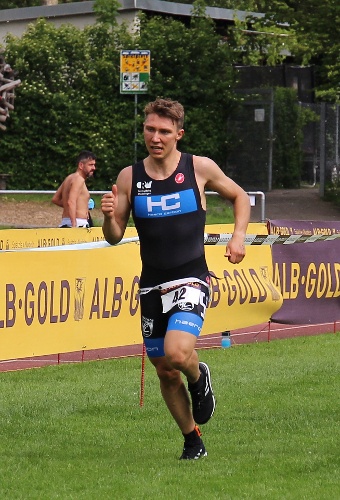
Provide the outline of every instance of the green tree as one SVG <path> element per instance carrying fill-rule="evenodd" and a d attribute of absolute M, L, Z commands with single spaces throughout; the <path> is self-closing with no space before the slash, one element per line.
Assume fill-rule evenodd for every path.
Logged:
<path fill-rule="evenodd" d="M 249 16 L 245 21 L 236 23 L 230 34 L 239 48 L 240 61 L 245 64 L 276 64 L 284 61 L 286 55 L 290 53 L 290 58 L 295 64 L 308 65 L 314 65 L 316 70 L 316 77 L 315 88 L 317 97 L 331 102 L 340 101 L 340 27 L 339 0 L 303 0 L 241 0 L 237 5 L 238 9 L 250 12 L 261 13 L 265 16 L 257 18 Z M 235 5 L 232 0 L 211 0 L 208 5 L 233 9 Z"/>
<path fill-rule="evenodd" d="M 325 0 L 321 2 L 314 0 L 304 0 L 303 2 L 295 0 L 296 1 L 287 1 L 284 9 L 279 9 L 273 19 L 277 22 L 283 22 L 283 16 L 292 29 L 296 34 L 297 42 L 293 48 L 293 53 L 296 64 L 314 64 L 316 68 L 316 95 L 324 100 L 335 101 L 340 101 L 340 25 L 339 4 L 338 0 Z"/>
<path fill-rule="evenodd" d="M 261 24 L 255 24 L 257 30 L 263 29 L 265 33 L 252 38 L 243 30 L 262 20 L 253 18 L 246 24 L 238 23 L 224 40 L 217 34 L 214 23 L 205 13 L 205 3 L 201 0 L 194 4 L 192 17 L 189 25 L 178 20 L 142 15 L 132 34 L 125 25 L 118 25 L 115 18 L 117 6 L 116 0 L 106 4 L 106 0 L 101 0 L 97 6 L 101 21 L 95 25 L 81 30 L 67 24 L 58 28 L 40 19 L 31 25 L 20 39 L 9 35 L 6 48 L 6 60 L 18 71 L 22 84 L 17 90 L 15 110 L 8 121 L 8 131 L 1 135 L 0 162 L 13 174 L 10 187 L 25 189 L 55 188 L 66 174 L 74 168 L 74 158 L 81 149 L 92 149 L 99 157 L 94 185 L 96 189 L 108 189 L 121 169 L 135 160 L 135 96 L 122 95 L 119 90 L 121 49 L 149 49 L 151 53 L 151 81 L 147 95 L 139 96 L 137 109 L 138 141 L 138 159 L 145 155 L 142 134 L 143 108 L 146 102 L 159 96 L 177 99 L 184 104 L 186 111 L 185 135 L 179 146 L 185 150 L 212 157 L 223 167 L 232 141 L 227 118 L 236 105 L 234 65 L 241 61 L 258 64 L 273 64 L 281 59 L 282 39 L 299 48 L 300 39 L 290 27 L 280 27 L 281 32 L 293 36 L 281 37 L 270 34 L 271 22 L 277 24 L 273 16 Z M 274 2 L 275 8 L 285 2 Z M 293 106 L 290 100 L 286 106 Z"/>
<path fill-rule="evenodd" d="M 179 21 L 141 16 L 140 29 L 131 35 L 126 27 L 111 22 L 99 23 L 82 31 L 66 24 L 57 28 L 42 19 L 31 25 L 21 39 L 9 36 L 6 49 L 7 59 L 18 72 L 23 84 L 18 88 L 15 110 L 11 116 L 6 134 L 2 135 L 0 160 L 12 174 L 11 187 L 26 189 L 55 188 L 65 175 L 74 169 L 74 158 L 80 149 L 91 149 L 99 156 L 95 182 L 96 189 L 108 189 L 122 168 L 133 162 L 135 157 L 134 133 L 135 123 L 134 96 L 120 95 L 119 90 L 120 68 L 120 49 L 147 48 L 152 54 L 152 77 L 148 94 L 138 98 L 138 131 L 142 130 L 143 108 L 146 102 L 162 95 L 180 100 L 186 108 L 186 133 L 182 148 L 213 157 L 218 163 L 223 164 L 228 141 L 228 132 L 226 128 L 226 116 L 235 99 L 232 91 L 233 85 L 232 52 L 227 44 L 221 44 L 211 20 L 202 14 L 198 4 L 191 25 L 187 27 Z M 139 137 L 138 158 L 146 155 L 141 132 Z"/>
<path fill-rule="evenodd" d="M 41 1 L 39 0 L 0 0 L 0 10 L 16 8 L 30 7 L 35 6 L 41 5 Z"/>
<path fill-rule="evenodd" d="M 93 9 L 96 14 L 97 18 L 97 22 L 110 27 L 113 30 L 117 25 L 117 20 L 118 10 L 121 4 L 116 0 L 96 0 L 94 4 Z"/>
<path fill-rule="evenodd" d="M 17 187 L 33 188 L 50 186 L 57 176 L 60 161 L 64 163 L 72 156 L 72 141 L 76 141 L 77 130 L 76 125 L 81 119 L 81 109 L 78 104 L 77 92 L 83 85 L 85 72 L 82 66 L 83 52 L 82 34 L 74 31 L 73 27 L 63 26 L 57 30 L 52 25 L 42 20 L 31 26 L 21 39 L 9 38 L 6 51 L 10 60 L 14 61 L 13 67 L 19 72 L 22 83 L 17 92 L 16 109 L 12 116 L 11 125 L 12 133 L 3 137 L 2 149 L 6 148 L 11 153 L 7 157 L 17 159 L 11 166 L 13 181 Z M 46 176 L 41 180 L 41 165 L 44 163 L 50 167 L 46 169 Z M 56 158 L 60 159 L 56 165 Z"/>
<path fill-rule="evenodd" d="M 169 97 L 177 99 L 184 105 L 186 112 L 185 135 L 181 142 L 180 147 L 192 150 L 197 154 L 208 155 L 213 158 L 220 164 L 224 162 L 228 133 L 226 127 L 228 113 L 235 99 L 233 92 L 234 85 L 234 73 L 232 67 L 232 53 L 228 44 L 221 44 L 219 36 L 215 33 L 212 20 L 202 15 L 199 5 L 191 22 L 190 27 L 186 27 L 183 23 L 172 19 L 164 21 L 157 17 L 147 18 L 142 15 L 140 35 L 138 42 L 138 47 L 151 49 L 152 61 L 152 77 L 150 85 L 150 97 Z"/>
<path fill-rule="evenodd" d="M 303 131 L 305 125 L 319 120 L 319 116 L 307 107 L 301 106 L 297 101 L 296 90 L 287 88 L 277 88 L 274 92 L 274 120 L 273 165 L 273 188 L 296 188 L 300 187 L 301 175 L 301 168 L 303 157 L 302 149 L 304 136 Z"/>
<path fill-rule="evenodd" d="M 0 10 L 16 8 L 23 8 L 27 7 L 38 6 L 43 4 L 43 0 L 0 0 Z M 58 0 L 58 3 L 67 3 L 70 1 L 68 0 Z M 84 0 L 72 0 L 72 2 L 79 2 Z"/>
<path fill-rule="evenodd" d="M 133 125 L 133 101 L 120 99 L 119 90 L 119 52 L 115 44 L 115 37 L 102 25 L 87 28 L 83 31 L 67 24 L 57 28 L 43 20 L 38 20 L 20 39 L 9 37 L 6 51 L 8 60 L 19 73 L 22 83 L 17 92 L 15 111 L 11 115 L 7 134 L 2 135 L 0 158 L 3 164 L 8 164 L 8 158 L 15 158 L 8 167 L 13 175 L 12 182 L 16 188 L 31 189 L 56 187 L 65 174 L 74 169 L 74 159 L 80 149 L 92 149 L 99 157 L 99 166 L 95 182 L 98 189 L 108 188 L 122 166 L 133 159 L 133 150 L 130 131 Z"/>

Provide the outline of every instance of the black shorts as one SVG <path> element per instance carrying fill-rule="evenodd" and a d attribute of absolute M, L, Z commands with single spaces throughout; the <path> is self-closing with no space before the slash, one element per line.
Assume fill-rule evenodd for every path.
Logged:
<path fill-rule="evenodd" d="M 192 334 L 198 337 L 202 328 L 210 293 L 210 277 L 208 272 L 198 278 L 187 278 L 180 280 L 176 280 L 154 287 L 149 290 L 141 289 L 140 300 L 141 322 L 142 333 L 147 353 L 149 357 L 155 357 L 164 356 L 164 338 L 168 330 L 178 330 Z"/>

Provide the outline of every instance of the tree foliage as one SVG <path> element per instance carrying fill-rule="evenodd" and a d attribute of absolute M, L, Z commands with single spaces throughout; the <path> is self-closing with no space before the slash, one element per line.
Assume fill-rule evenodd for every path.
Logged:
<path fill-rule="evenodd" d="M 39 6 L 43 4 L 43 0 L 0 0 L 0 10 L 16 8 L 23 8 L 28 7 Z M 70 1 L 68 0 L 59 0 L 58 4 L 59 3 L 67 3 Z M 72 2 L 78 2 L 83 1 L 85 0 L 72 0 Z"/>
<path fill-rule="evenodd" d="M 274 187 L 279 188 L 298 188 L 300 185 L 300 168 L 302 160 L 303 124 L 303 118 L 302 111 L 297 102 L 296 90 L 290 89 L 277 88 L 274 94 L 274 103 L 275 111 L 274 128 L 275 132 L 274 149 L 273 155 L 275 159 L 273 176 L 274 180 Z M 289 122 L 289 128 L 286 126 Z"/>
<path fill-rule="evenodd" d="M 287 54 L 291 54 L 295 64 L 310 64 L 316 66 L 316 94 L 320 99 L 340 102 L 340 31 L 339 0 L 280 0 L 239 0 L 236 5 L 234 0 L 210 0 L 206 2 L 209 6 L 249 12 L 249 16 L 243 21 L 236 21 L 235 28 L 228 33 L 228 40 L 238 48 L 238 64 L 266 64 L 275 65 L 284 60 Z M 116 0 L 96 0 L 94 7 L 100 23 L 116 23 L 116 14 L 120 3 Z M 0 0 L 0 9 L 41 5 L 42 0 Z M 192 0 L 181 0 L 180 3 L 193 4 Z M 261 17 L 252 17 L 251 13 L 261 14 Z M 63 3 L 69 0 L 58 0 Z"/>
<path fill-rule="evenodd" d="M 190 28 L 186 28 L 181 22 L 169 19 L 165 22 L 156 17 L 149 19 L 142 17 L 139 43 L 141 47 L 152 47 L 152 78 L 150 86 L 150 93 L 154 96 L 170 97 L 178 100 L 184 105 L 186 112 L 185 135 L 179 147 L 194 150 L 196 154 L 209 155 L 220 164 L 225 157 L 225 143 L 227 136 L 226 124 L 228 113 L 235 99 L 233 92 L 235 75 L 232 68 L 233 56 L 229 46 L 220 42 L 220 37 L 215 33 L 213 24 L 209 18 L 204 17 L 198 7 L 191 21 Z"/>
<path fill-rule="evenodd" d="M 116 22 L 117 0 L 97 0 L 95 6 L 99 23 L 81 30 L 71 25 L 56 26 L 43 20 L 31 24 L 20 39 L 11 36 L 7 38 L 6 59 L 18 72 L 22 83 L 17 92 L 15 109 L 8 122 L 8 131 L 1 135 L 0 159 L 3 171 L 12 172 L 11 187 L 21 189 L 55 188 L 66 175 L 75 168 L 74 159 L 80 149 L 92 149 L 98 156 L 98 168 L 94 183 L 96 189 L 108 189 L 121 169 L 135 160 L 135 130 L 141 131 L 143 108 L 146 102 L 160 96 L 178 99 L 186 108 L 185 135 L 179 146 L 183 149 L 211 157 L 223 166 L 232 140 L 226 119 L 236 104 L 234 64 L 279 64 L 285 56 L 283 49 L 295 53 L 300 63 L 320 61 L 319 82 L 320 95 L 329 98 L 339 97 L 339 50 L 332 60 L 331 32 L 326 31 L 331 16 L 336 14 L 336 0 L 328 0 L 321 6 L 324 19 L 319 19 L 321 27 L 316 26 L 316 0 L 307 0 L 303 3 L 277 0 L 243 0 L 237 8 L 259 12 L 268 12 L 264 17 L 249 17 L 244 21 L 236 21 L 234 26 L 223 39 L 217 34 L 213 21 L 205 15 L 206 4 L 201 0 L 195 2 L 189 26 L 176 19 L 141 15 L 134 32 Z M 151 79 L 148 95 L 138 96 L 136 109 L 134 96 L 120 94 L 120 49 L 139 49 L 151 50 Z M 138 158 L 144 157 L 145 153 L 141 132 L 138 132 Z M 220 6 L 232 8 L 227 0 L 216 1 Z M 338 34 L 339 17 L 335 16 L 333 26 Z M 339 49 L 339 36 L 332 45 Z M 327 42 L 327 51 L 320 50 Z"/>
<path fill-rule="evenodd" d="M 235 98 L 232 92 L 234 80 L 232 52 L 227 44 L 221 44 L 211 20 L 202 14 L 201 7 L 198 3 L 190 27 L 172 19 L 165 21 L 156 17 L 148 18 L 141 16 L 140 29 L 131 35 L 126 26 L 119 26 L 110 21 L 80 30 L 68 24 L 57 28 L 41 19 L 32 24 L 21 38 L 8 37 L 6 51 L 8 60 L 19 73 L 22 83 L 17 92 L 16 111 L 9 122 L 8 133 L 2 136 L 0 160 L 12 174 L 11 184 L 19 189 L 55 188 L 66 174 L 75 168 L 73 160 L 80 149 L 92 149 L 99 157 L 95 181 L 96 189 L 108 189 L 121 169 L 135 160 L 134 132 L 136 124 L 134 97 L 119 94 L 120 62 L 120 49 L 148 48 L 152 55 L 152 77 L 148 95 L 138 97 L 137 124 L 140 131 L 143 118 L 142 110 L 146 102 L 160 96 L 172 97 L 181 101 L 186 109 L 186 131 L 183 148 L 213 157 L 218 163 L 223 161 L 228 140 L 226 118 Z M 138 152 L 139 157 L 144 157 L 146 153 L 140 133 Z M 8 158 L 13 159 L 8 166 Z"/>
<path fill-rule="evenodd" d="M 236 7 L 247 12 L 261 13 L 265 16 L 257 17 L 249 15 L 245 21 L 236 21 L 234 33 L 235 42 L 242 51 L 240 55 L 244 64 L 275 64 L 289 55 L 296 65 L 314 65 L 316 69 L 316 94 L 320 99 L 332 101 L 340 101 L 340 27 L 339 0 L 303 0 L 262 0 L 258 1 L 250 0 L 243 0 Z M 213 0 L 211 4 L 221 7 L 234 8 L 232 0 Z"/>
<path fill-rule="evenodd" d="M 339 0 L 325 0 L 321 2 L 314 0 L 304 0 L 303 2 L 299 1 L 289 1 L 285 2 L 286 8 L 278 10 L 273 17 L 273 21 L 277 23 L 285 21 L 295 33 L 297 42 L 293 47 L 293 52 L 296 64 L 314 64 L 317 70 L 316 74 L 317 78 L 316 84 L 317 96 L 325 100 L 334 101 L 340 101 L 340 29 Z"/>
<path fill-rule="evenodd" d="M 83 31 L 67 24 L 58 28 L 40 19 L 19 39 L 9 37 L 6 50 L 8 58 L 19 73 L 22 83 L 17 92 L 16 111 L 12 116 L 8 134 L 2 136 L 2 145 L 0 155 L 3 164 L 9 158 L 15 159 L 9 167 L 13 176 L 12 181 L 16 188 L 34 189 L 56 187 L 65 174 L 76 167 L 73 160 L 81 149 L 92 149 L 101 160 L 95 184 L 102 187 L 109 185 L 123 165 L 132 160 L 133 150 L 130 132 L 133 126 L 133 103 L 131 99 L 122 99 L 119 93 L 119 52 L 115 44 L 115 37 L 102 25 L 87 28 Z"/>
<path fill-rule="evenodd" d="M 236 5 L 234 0 L 211 0 L 207 3 L 211 6 L 245 11 L 250 13 L 244 21 L 236 21 L 234 29 L 230 34 L 239 50 L 239 60 L 244 64 L 263 65 L 274 65 L 283 60 L 289 53 L 295 64 L 308 65 L 315 65 L 316 71 L 316 94 L 320 99 L 340 102 L 340 29 L 339 0 L 267 0 L 239 0 Z M 264 15 L 260 17 L 252 16 L 251 12 Z M 191 0 L 181 0 L 182 3 L 191 3 Z"/>

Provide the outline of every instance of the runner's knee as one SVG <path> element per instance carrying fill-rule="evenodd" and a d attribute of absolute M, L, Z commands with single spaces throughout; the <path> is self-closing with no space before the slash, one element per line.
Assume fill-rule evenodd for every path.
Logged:
<path fill-rule="evenodd" d="M 158 365 L 156 368 L 157 375 L 161 382 L 166 383 L 167 385 L 171 384 L 172 385 L 178 385 L 182 381 L 180 373 L 177 369 L 167 367 L 162 364 Z"/>

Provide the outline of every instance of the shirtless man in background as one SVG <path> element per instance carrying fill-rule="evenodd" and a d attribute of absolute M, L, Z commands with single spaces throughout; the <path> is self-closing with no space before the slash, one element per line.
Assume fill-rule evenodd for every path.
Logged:
<path fill-rule="evenodd" d="M 96 166 L 96 157 L 92 152 L 84 150 L 80 152 L 77 158 L 77 170 L 73 173 L 67 176 L 54 195 L 52 199 L 53 203 L 63 208 L 62 221 L 59 227 L 89 227 L 89 220 L 88 203 L 90 198 L 90 194 L 86 185 L 86 179 L 93 176 Z"/>

